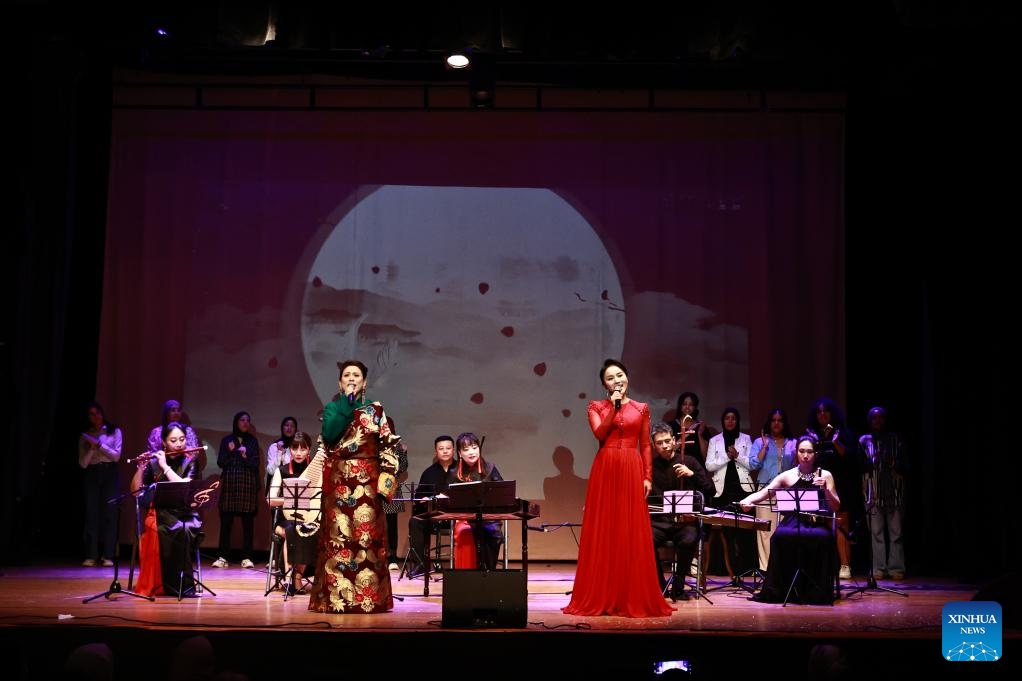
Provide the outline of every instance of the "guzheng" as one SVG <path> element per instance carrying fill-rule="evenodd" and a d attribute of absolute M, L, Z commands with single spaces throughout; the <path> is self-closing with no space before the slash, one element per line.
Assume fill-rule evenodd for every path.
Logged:
<path fill-rule="evenodd" d="M 701 513 L 672 513 L 659 510 L 654 507 L 650 510 L 651 515 L 670 516 L 675 523 L 682 523 L 695 522 L 701 520 L 704 525 L 711 526 L 730 527 L 741 529 L 764 531 L 769 531 L 771 524 L 770 520 L 757 518 L 753 516 L 722 511 L 708 511 Z"/>
<path fill-rule="evenodd" d="M 539 503 L 517 498 L 513 504 L 505 504 L 497 506 L 486 506 L 473 509 L 461 508 L 450 505 L 450 499 L 444 496 L 427 500 L 427 510 L 417 517 L 424 519 L 443 520 L 469 520 L 481 515 L 484 520 L 530 520 L 540 516 L 540 507 Z"/>

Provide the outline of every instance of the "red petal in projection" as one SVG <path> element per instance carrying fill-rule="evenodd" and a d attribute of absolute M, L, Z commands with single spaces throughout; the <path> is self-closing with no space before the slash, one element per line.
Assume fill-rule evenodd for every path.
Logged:
<path fill-rule="evenodd" d="M 377 274 L 381 271 L 380 270 L 379 266 L 373 266 L 371 269 L 371 271 L 375 274 Z"/>
<path fill-rule="evenodd" d="M 514 334 L 514 328 L 510 326 L 506 326 L 501 329 L 501 333 L 507 337 L 512 337 Z"/>
<path fill-rule="evenodd" d="M 275 357 L 271 357 L 268 363 L 269 368 L 273 369 L 277 368 L 278 364 L 278 359 Z"/>
<path fill-rule="evenodd" d="M 538 363 L 533 367 L 533 371 L 539 376 L 545 375 L 547 368 L 545 363 Z"/>
<path fill-rule="evenodd" d="M 478 287 L 479 288 L 479 292 L 484 295 L 488 292 L 489 288 L 489 284 L 484 282 L 481 282 Z"/>
<path fill-rule="evenodd" d="M 578 394 L 578 398 L 581 399 L 586 399 L 586 394 L 585 392 L 581 392 Z"/>
<path fill-rule="evenodd" d="M 571 410 L 569 409 L 562 409 L 562 414 L 565 418 L 569 418 L 571 415 Z"/>
<path fill-rule="evenodd" d="M 315 276 L 312 282 L 312 286 L 315 288 L 318 288 L 322 286 L 322 281 L 319 276 Z"/>
<path fill-rule="evenodd" d="M 483 393 L 478 393 L 473 394 L 470 399 L 473 403 L 477 404 L 481 404 L 484 400 Z"/>
<path fill-rule="evenodd" d="M 603 290 L 601 294 L 601 298 L 604 300 L 608 300 L 608 292 L 607 290 Z"/>

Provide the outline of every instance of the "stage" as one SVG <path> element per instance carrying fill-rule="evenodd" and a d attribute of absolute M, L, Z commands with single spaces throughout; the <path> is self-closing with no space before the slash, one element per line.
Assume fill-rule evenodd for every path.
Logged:
<path fill-rule="evenodd" d="M 708 577 L 709 599 L 678 601 L 671 617 L 648 619 L 565 616 L 560 609 L 568 603 L 575 563 L 532 562 L 528 568 L 526 626 L 510 628 L 487 627 L 460 629 L 442 627 L 444 576 L 436 575 L 425 598 L 422 579 L 394 579 L 395 609 L 384 615 L 327 615 L 309 612 L 305 595 L 286 599 L 280 589 L 265 594 L 266 577 L 263 569 L 210 568 L 205 562 L 202 581 L 215 593 L 182 600 L 162 596 L 153 603 L 122 592 L 83 603 L 84 599 L 108 590 L 113 581 L 113 568 L 86 568 L 70 563 L 5 568 L 0 579 L 0 639 L 5 661 L 19 660 L 20 679 L 54 678 L 71 648 L 85 643 L 105 642 L 114 650 L 116 679 L 138 678 L 138 664 L 151 664 L 153 653 L 172 650 L 177 642 L 201 632 L 214 644 L 218 668 L 243 672 L 253 679 L 268 679 L 286 673 L 284 650 L 300 655 L 300 673 L 311 678 L 341 678 L 350 674 L 350 666 L 375 667 L 386 677 L 461 679 L 481 676 L 477 664 L 483 665 L 485 678 L 547 678 L 592 674 L 649 679 L 654 660 L 689 660 L 697 679 L 740 676 L 777 677 L 783 670 L 802 680 L 810 650 L 816 643 L 838 644 L 848 655 L 856 678 L 905 680 L 908 674 L 965 671 L 941 658 L 941 610 L 946 602 L 972 600 L 977 587 L 916 576 L 903 582 L 881 581 L 878 585 L 901 591 L 904 595 L 877 590 L 848 595 L 865 577 L 843 582 L 842 597 L 832 607 L 751 603 L 747 592 L 729 585 L 727 577 Z M 972 664 L 967 673 L 974 678 L 1007 678 L 1009 666 L 1016 669 L 1021 631 L 1004 626 L 1005 660 Z M 123 590 L 128 588 L 128 568 L 122 565 L 117 580 Z"/>

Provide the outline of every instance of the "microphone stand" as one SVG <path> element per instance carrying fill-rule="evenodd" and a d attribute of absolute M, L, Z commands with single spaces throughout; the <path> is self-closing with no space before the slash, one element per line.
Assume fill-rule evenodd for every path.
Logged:
<path fill-rule="evenodd" d="M 127 589 L 123 589 L 119 581 L 119 562 L 120 548 L 119 541 L 113 556 L 113 565 L 114 571 L 111 583 L 107 590 L 91 596 L 82 600 L 83 604 L 102 597 L 109 599 L 111 595 L 121 593 L 147 600 L 151 602 L 155 601 L 155 597 L 141 594 Z M 109 499 L 107 503 L 117 504 L 117 527 L 119 532 L 121 513 L 121 501 L 129 497 L 134 497 L 137 490 L 124 493 Z"/>
<path fill-rule="evenodd" d="M 872 518 L 873 514 L 877 509 L 873 495 L 873 487 L 877 484 L 878 468 L 874 465 L 873 472 L 873 480 L 868 488 L 870 497 L 867 501 L 866 506 L 866 520 L 869 537 L 868 542 L 870 549 L 869 553 L 870 563 L 866 585 L 862 587 L 858 587 L 848 592 L 847 597 L 868 591 L 877 591 L 888 592 L 908 598 L 908 594 L 892 588 L 879 586 L 873 573 L 873 553 L 874 549 L 873 544 L 874 539 L 873 535 Z"/>

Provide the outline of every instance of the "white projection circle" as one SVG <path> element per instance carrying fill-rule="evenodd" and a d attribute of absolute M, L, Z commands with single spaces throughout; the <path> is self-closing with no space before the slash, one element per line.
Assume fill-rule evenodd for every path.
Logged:
<path fill-rule="evenodd" d="M 310 266 L 302 303 L 302 342 L 309 375 L 323 403 L 337 393 L 337 362 L 354 357 L 369 366 L 369 396 L 382 402 L 406 440 L 416 442 L 417 463 L 428 463 L 433 438 L 438 432 L 471 431 L 488 434 L 487 445 L 516 451 L 514 461 L 499 458 L 504 478 L 515 478 L 515 467 L 531 468 L 537 481 L 550 470 L 550 453 L 556 445 L 569 445 L 582 459 L 592 456 L 593 444 L 584 415 L 587 398 L 599 397 L 597 372 L 604 358 L 622 354 L 625 329 L 621 284 L 603 241 L 580 213 L 561 197 L 548 189 L 387 186 L 366 194 L 331 228 Z"/>

